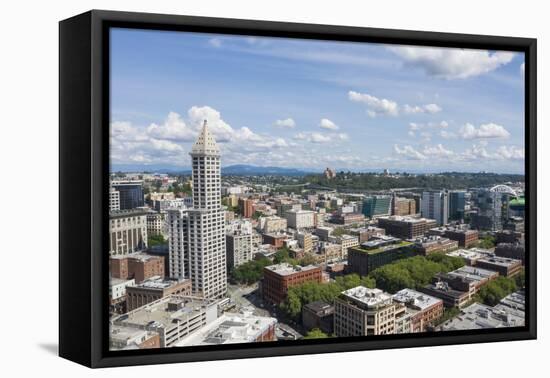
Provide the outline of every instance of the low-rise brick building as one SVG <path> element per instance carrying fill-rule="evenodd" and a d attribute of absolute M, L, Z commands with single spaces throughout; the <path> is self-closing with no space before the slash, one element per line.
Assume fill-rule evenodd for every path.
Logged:
<path fill-rule="evenodd" d="M 444 309 L 443 300 L 411 289 L 406 288 L 393 295 L 393 300 L 403 304 L 413 310 L 410 320 L 411 322 L 410 333 L 425 332 L 428 325 L 432 324 L 436 320 L 440 318 L 443 314 Z"/>
<path fill-rule="evenodd" d="M 150 278 L 155 277 L 165 278 L 165 264 L 163 256 L 155 256 L 142 253 L 134 253 L 122 256 L 112 256 L 109 261 L 111 277 L 121 279 L 134 279 L 136 284 L 138 284 Z"/>
<path fill-rule="evenodd" d="M 190 296 L 192 292 L 191 282 L 189 279 L 177 280 L 164 280 L 158 277 L 144 281 L 140 284 L 133 286 L 127 286 L 126 291 L 127 311 L 131 311 L 165 297 L 173 294 L 176 295 Z"/>
<path fill-rule="evenodd" d="M 287 293 L 289 288 L 307 282 L 322 282 L 322 272 L 321 268 L 313 265 L 305 266 L 293 266 L 287 263 L 268 266 L 264 268 L 264 276 L 261 284 L 263 299 L 273 304 L 280 304 L 286 299 Z"/>

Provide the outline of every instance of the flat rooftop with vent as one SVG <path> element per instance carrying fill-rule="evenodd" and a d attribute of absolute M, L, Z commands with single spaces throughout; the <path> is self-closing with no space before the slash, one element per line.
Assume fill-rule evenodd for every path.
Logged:
<path fill-rule="evenodd" d="M 216 302 L 212 300 L 200 298 L 174 295 L 170 295 L 158 300 L 150 303 L 113 319 L 114 325 L 121 325 L 132 326 L 140 328 L 154 330 L 157 328 L 169 328 L 178 321 L 185 321 L 202 313 L 206 313 L 208 318 L 212 321 L 217 318 L 217 309 Z"/>
<path fill-rule="evenodd" d="M 409 288 L 406 288 L 399 291 L 393 295 L 393 300 L 400 303 L 413 307 L 420 310 L 425 310 L 437 304 L 442 303 L 441 299 L 425 294 Z"/>
<path fill-rule="evenodd" d="M 259 342 L 268 341 L 276 341 L 275 328 L 277 324 L 277 319 L 272 317 L 265 317 L 255 316 L 250 312 L 244 313 L 225 313 L 213 322 L 202 328 L 193 334 L 179 341 L 176 346 L 213 345 Z"/>
<path fill-rule="evenodd" d="M 464 266 L 460 268 L 446 274 L 453 277 L 459 277 L 465 280 L 476 282 L 481 282 L 495 278 L 498 274 L 497 272 L 489 270 L 476 267 L 468 266 Z"/>
<path fill-rule="evenodd" d="M 282 264 L 277 264 L 265 267 L 265 269 L 275 273 L 279 275 L 284 276 L 290 275 L 299 272 L 305 272 L 311 270 L 319 269 L 319 267 L 314 265 L 301 266 L 297 265 L 293 265 L 286 263 L 280 263 Z"/>
<path fill-rule="evenodd" d="M 459 315 L 442 324 L 440 328 L 445 331 L 458 330 L 486 329 L 491 328 L 516 327 L 522 327 L 525 323 L 524 318 L 513 314 L 511 312 L 499 307 L 491 307 L 479 303 L 475 303 L 463 309 Z"/>
<path fill-rule="evenodd" d="M 378 308 L 392 304 L 392 295 L 380 289 L 376 288 L 369 288 L 362 286 L 357 286 L 357 287 L 346 290 L 341 293 L 341 297 L 353 302 L 357 303 L 362 306 L 366 306 L 368 308 Z"/>

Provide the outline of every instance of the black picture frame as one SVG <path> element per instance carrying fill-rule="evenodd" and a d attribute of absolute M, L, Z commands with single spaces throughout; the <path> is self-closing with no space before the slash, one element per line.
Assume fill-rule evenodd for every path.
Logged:
<path fill-rule="evenodd" d="M 59 353 L 62 357 L 89 367 L 103 367 L 290 355 L 395 348 L 535 339 L 537 334 L 536 271 L 536 39 L 352 27 L 152 14 L 93 10 L 60 22 L 59 27 L 59 159 L 60 181 L 59 204 Z M 108 347 L 108 308 L 106 291 L 108 287 L 108 262 L 104 255 L 108 241 L 108 202 L 109 142 L 109 47 L 108 28 L 115 27 L 228 34 L 417 45 L 516 51 L 525 53 L 525 167 L 527 203 L 525 221 L 526 243 L 526 326 L 514 328 L 383 336 L 313 340 L 282 341 L 278 342 L 109 352 Z"/>

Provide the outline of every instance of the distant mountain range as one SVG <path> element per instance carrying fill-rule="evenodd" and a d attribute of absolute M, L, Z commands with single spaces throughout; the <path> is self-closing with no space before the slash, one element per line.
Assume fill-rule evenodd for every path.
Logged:
<path fill-rule="evenodd" d="M 232 165 L 221 168 L 222 174 L 227 175 L 273 175 L 296 176 L 302 176 L 311 173 L 322 173 L 319 171 L 308 169 L 274 167 L 268 167 L 240 164 L 237 165 Z M 157 173 L 180 174 L 191 174 L 191 167 L 171 167 L 164 165 L 140 165 L 122 164 L 120 165 L 113 165 L 111 168 L 111 172 L 146 172 Z"/>

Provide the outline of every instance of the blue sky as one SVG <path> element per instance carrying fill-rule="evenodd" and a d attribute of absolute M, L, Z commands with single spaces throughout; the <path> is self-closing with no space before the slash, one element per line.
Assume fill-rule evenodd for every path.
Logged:
<path fill-rule="evenodd" d="M 245 164 L 302 168 L 319 170 L 329 167 L 359 171 L 388 168 L 393 171 L 430 172 L 457 170 L 523 173 L 524 159 L 524 101 L 523 54 L 518 53 L 320 41 L 175 32 L 114 29 L 111 35 L 111 161 L 113 168 L 128 167 L 147 169 L 151 167 L 189 168 L 189 151 L 203 120 L 207 120 L 221 147 L 222 165 Z"/>

